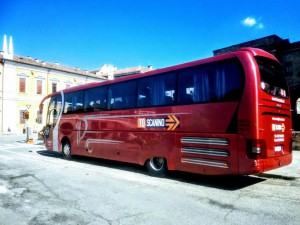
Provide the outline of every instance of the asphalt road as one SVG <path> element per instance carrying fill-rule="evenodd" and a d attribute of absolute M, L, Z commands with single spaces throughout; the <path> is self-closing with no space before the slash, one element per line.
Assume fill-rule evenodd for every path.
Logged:
<path fill-rule="evenodd" d="M 42 145 L 24 143 L 21 136 L 4 136 L 0 137 L 0 225 L 28 224 L 32 225 L 49 224 L 132 224 L 231 224 L 286 224 L 300 224 L 300 152 L 294 152 L 294 162 L 289 166 L 255 176 L 242 176 L 234 177 L 222 176 L 212 177 L 176 172 L 171 173 L 167 178 L 149 177 L 143 167 L 135 165 L 89 158 L 77 157 L 72 161 L 63 160 L 61 156 L 45 150 Z"/>

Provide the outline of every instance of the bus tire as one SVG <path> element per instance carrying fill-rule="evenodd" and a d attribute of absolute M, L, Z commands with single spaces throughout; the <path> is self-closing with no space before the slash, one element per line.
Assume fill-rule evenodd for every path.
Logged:
<path fill-rule="evenodd" d="M 71 152 L 71 145 L 69 141 L 67 140 L 65 140 L 62 144 L 62 148 L 63 158 L 67 160 L 71 160 L 72 157 Z"/>
<path fill-rule="evenodd" d="M 164 177 L 165 176 L 167 171 L 166 160 L 162 157 L 155 157 L 151 158 L 147 161 L 146 166 L 148 171 L 151 176 L 162 177 Z"/>

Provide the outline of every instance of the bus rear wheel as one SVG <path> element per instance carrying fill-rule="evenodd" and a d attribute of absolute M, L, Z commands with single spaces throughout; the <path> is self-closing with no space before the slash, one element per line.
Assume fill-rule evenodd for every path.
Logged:
<path fill-rule="evenodd" d="M 166 160 L 162 157 L 153 157 L 148 160 L 146 164 L 147 169 L 150 175 L 160 177 L 164 177 L 166 175 L 167 169 L 166 164 Z"/>
<path fill-rule="evenodd" d="M 62 147 L 63 158 L 67 160 L 70 160 L 72 156 L 71 155 L 71 146 L 69 141 L 67 140 L 63 142 Z"/>

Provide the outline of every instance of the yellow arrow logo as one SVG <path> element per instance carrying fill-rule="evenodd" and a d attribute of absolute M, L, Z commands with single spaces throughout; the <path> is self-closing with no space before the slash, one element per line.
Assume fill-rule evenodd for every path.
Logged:
<path fill-rule="evenodd" d="M 286 131 L 285 130 L 285 124 L 283 122 L 281 126 L 282 128 L 282 132 Z"/>
<path fill-rule="evenodd" d="M 175 116 L 173 115 L 168 115 L 168 119 L 166 119 L 166 126 L 168 127 L 167 130 L 175 130 L 177 128 L 180 123 L 179 119 Z"/>

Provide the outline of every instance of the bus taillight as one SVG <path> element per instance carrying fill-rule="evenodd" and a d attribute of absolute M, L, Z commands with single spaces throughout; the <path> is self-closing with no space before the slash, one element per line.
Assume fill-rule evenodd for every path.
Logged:
<path fill-rule="evenodd" d="M 248 158 L 254 159 L 263 158 L 263 157 L 266 153 L 266 144 L 265 140 L 259 139 L 250 139 L 252 140 L 248 140 L 247 153 Z"/>

